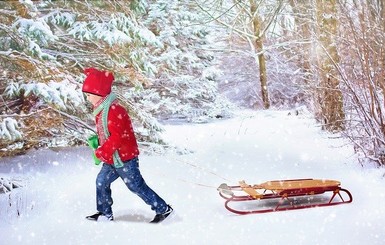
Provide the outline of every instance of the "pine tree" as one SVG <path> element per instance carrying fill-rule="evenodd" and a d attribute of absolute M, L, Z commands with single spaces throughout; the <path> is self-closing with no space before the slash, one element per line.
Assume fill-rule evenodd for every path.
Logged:
<path fill-rule="evenodd" d="M 171 117 L 186 118 L 193 121 L 203 120 L 223 114 L 226 105 L 218 94 L 218 83 L 217 79 L 220 71 L 215 68 L 216 63 L 215 54 L 208 50 L 215 45 L 210 37 L 209 26 L 201 24 L 205 18 L 202 12 L 194 2 L 188 1 L 174 1 L 162 0 L 160 1 L 154 1 L 149 4 L 147 14 L 143 19 L 145 24 L 155 35 L 162 44 L 162 47 L 157 47 L 150 50 L 151 55 L 150 60 L 153 65 L 157 68 L 157 73 L 148 89 L 141 94 L 143 100 L 141 100 L 145 106 L 150 107 L 153 114 L 162 117 Z M 219 107 L 223 104 L 223 108 Z"/>
<path fill-rule="evenodd" d="M 21 150 L 51 144 L 53 138 L 65 138 L 64 144 L 76 144 L 85 139 L 83 135 L 93 128 L 87 125 L 92 121 L 80 89 L 84 77 L 83 68 L 92 67 L 113 71 L 116 79 L 114 89 L 142 127 L 137 127 L 140 139 L 146 141 L 160 141 L 159 133 L 161 128 L 154 116 L 165 116 L 175 114 L 190 118 L 195 114 L 214 115 L 213 111 L 220 102 L 217 95 L 217 85 L 215 79 L 217 72 L 213 67 L 213 54 L 204 50 L 209 44 L 207 29 L 198 25 L 200 16 L 194 13 L 195 7 L 187 1 L 160 1 L 152 3 L 145 1 L 114 1 L 12 1 L 0 2 L 0 63 L 4 70 L 0 78 L 0 92 L 2 97 L 0 122 L 12 113 L 11 118 L 17 122 Z"/>
<path fill-rule="evenodd" d="M 0 3 L 2 12 L 0 30 L 1 37 L 0 64 L 4 69 L 1 79 L 1 93 L 2 99 L 1 110 L 3 114 L 14 114 L 13 119 L 17 121 L 22 135 L 22 149 L 29 148 L 37 144 L 45 145 L 52 141 L 52 135 L 66 138 L 76 144 L 86 129 L 91 129 L 83 121 L 87 111 L 81 89 L 81 82 L 84 78 L 83 69 L 91 66 L 114 71 L 118 82 L 123 86 L 136 86 L 147 80 L 146 76 L 150 76 L 154 73 L 153 67 L 147 60 L 147 55 L 145 47 L 161 45 L 152 33 L 137 21 L 136 14 L 144 11 L 143 3 L 128 1 L 132 4 L 126 4 L 122 1 L 94 1 L 90 2 L 66 1 L 22 2 L 10 1 Z M 51 139 L 43 140 L 44 136 Z M 74 137 L 68 139 L 68 135 Z"/>

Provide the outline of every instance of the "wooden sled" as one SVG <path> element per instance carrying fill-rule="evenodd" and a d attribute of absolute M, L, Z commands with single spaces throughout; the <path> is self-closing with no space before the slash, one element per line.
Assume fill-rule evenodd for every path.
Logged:
<path fill-rule="evenodd" d="M 240 181 L 238 186 L 229 186 L 226 184 L 221 184 L 218 189 L 220 196 L 226 200 L 225 205 L 226 209 L 237 214 L 248 214 L 261 213 L 299 209 L 344 204 L 352 202 L 352 196 L 349 191 L 340 187 L 340 182 L 334 180 L 312 179 L 297 179 L 293 180 L 283 180 L 269 181 L 256 185 L 248 185 L 244 181 Z"/>

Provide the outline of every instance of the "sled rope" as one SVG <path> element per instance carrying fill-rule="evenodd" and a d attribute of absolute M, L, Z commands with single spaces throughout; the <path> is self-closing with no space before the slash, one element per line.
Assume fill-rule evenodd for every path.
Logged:
<path fill-rule="evenodd" d="M 202 171 L 215 176 L 223 180 L 231 182 L 232 181 L 228 179 L 223 177 L 212 171 L 202 167 L 190 162 L 183 160 L 167 156 L 168 159 L 173 160 L 177 162 L 179 162 Z M 217 186 L 208 185 L 192 181 L 180 178 L 176 178 L 178 181 L 201 187 L 210 188 L 217 190 Z M 160 174 L 165 177 L 169 177 L 170 176 L 162 172 L 157 172 Z"/>
<path fill-rule="evenodd" d="M 223 180 L 231 182 L 232 181 L 228 179 L 224 177 L 223 177 L 212 171 L 197 165 L 187 161 L 171 157 L 167 157 L 169 158 L 176 161 L 180 162 L 186 165 L 188 165 L 192 167 L 196 168 L 200 170 L 202 170 L 202 171 L 215 176 Z"/>
<path fill-rule="evenodd" d="M 180 178 L 176 178 L 177 181 L 183 182 L 191 185 L 195 185 L 201 187 L 216 189 L 218 188 L 216 186 L 208 185 L 192 181 L 191 181 L 184 179 Z M 169 175 L 168 175 L 163 172 L 158 171 L 156 172 L 164 177 L 169 178 Z"/>
<path fill-rule="evenodd" d="M 170 156 L 166 156 L 166 158 L 174 161 L 175 162 L 179 162 L 184 164 L 202 171 L 212 175 L 216 176 L 216 177 L 228 182 L 232 182 L 232 181 L 218 174 L 211 170 L 209 170 L 196 164 Z M 196 185 L 198 186 L 212 188 L 217 189 L 217 186 L 212 186 L 195 182 L 182 179 L 181 180 L 180 178 L 176 180 L 183 182 Z M 142 144 L 147 144 L 149 143 L 139 142 Z M 160 174 L 164 176 L 168 176 L 162 173 Z M 158 153 L 160 155 L 164 155 L 159 153 Z"/>
<path fill-rule="evenodd" d="M 202 184 L 197 182 L 190 181 L 183 179 L 179 178 L 176 180 L 180 180 L 179 181 L 194 185 L 202 187 L 217 189 L 217 187 L 209 185 Z"/>

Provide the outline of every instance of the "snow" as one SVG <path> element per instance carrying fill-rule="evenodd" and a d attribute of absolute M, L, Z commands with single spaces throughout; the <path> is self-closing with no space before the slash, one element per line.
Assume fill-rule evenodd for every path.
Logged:
<path fill-rule="evenodd" d="M 95 179 L 100 167 L 93 165 L 91 150 L 85 147 L 56 150 L 43 149 L 18 157 L 0 159 L 0 176 L 24 180 L 24 186 L 6 194 L 0 194 L 0 225 L 1 235 L 0 244 L 131 244 L 251 244 L 385 244 L 385 189 L 383 168 L 363 167 L 357 163 L 352 148 L 341 139 L 321 131 L 312 118 L 305 114 L 295 116 L 285 111 L 240 111 L 236 117 L 203 124 L 165 124 L 164 138 L 180 150 L 170 150 L 161 155 L 140 155 L 141 171 L 148 184 L 174 207 L 175 213 L 163 223 L 158 225 L 148 224 L 155 214 L 139 198 L 126 189 L 122 180 L 115 181 L 112 185 L 115 222 L 91 222 L 83 218 L 95 211 Z M 243 216 L 231 213 L 224 208 L 224 201 L 215 189 L 223 182 L 233 186 L 243 179 L 250 184 L 256 184 L 271 180 L 313 178 L 339 180 L 342 186 L 353 194 L 353 203 L 341 205 Z M 20 218 L 5 203 L 12 198 L 13 206 L 21 209 Z"/>
<path fill-rule="evenodd" d="M 22 84 L 19 89 L 11 88 L 10 91 L 24 90 L 25 97 L 31 93 L 41 96 L 45 100 L 52 103 L 61 108 L 65 109 L 68 101 L 74 104 L 74 106 L 78 106 L 82 103 L 84 103 L 84 99 L 83 95 L 81 91 L 77 89 L 77 84 L 72 84 L 69 80 L 65 78 L 60 82 L 50 81 L 49 84 L 32 81 L 26 84 Z"/>
<path fill-rule="evenodd" d="M 18 125 L 17 121 L 12 118 L 8 117 L 7 117 L 3 119 L 3 120 L 0 124 L 0 139 L 10 139 L 8 140 L 18 139 L 23 138 L 18 130 Z"/>
<path fill-rule="evenodd" d="M 33 37 L 38 38 L 43 45 L 47 45 L 49 42 L 54 41 L 58 39 L 52 32 L 49 26 L 45 23 L 43 19 L 38 19 L 34 20 L 22 18 L 21 18 L 16 21 L 13 25 L 14 28 L 17 28 L 19 33 L 29 33 Z"/>

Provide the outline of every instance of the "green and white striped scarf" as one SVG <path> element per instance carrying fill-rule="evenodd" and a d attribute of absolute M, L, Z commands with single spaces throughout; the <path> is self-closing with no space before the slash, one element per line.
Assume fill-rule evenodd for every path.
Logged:
<path fill-rule="evenodd" d="M 110 134 L 108 130 L 108 114 L 110 107 L 112 104 L 117 98 L 115 94 L 114 93 L 110 93 L 105 99 L 98 107 L 94 109 L 93 114 L 95 118 L 101 111 L 102 113 L 102 123 L 104 134 L 106 138 L 110 136 Z M 114 165 L 117 168 L 122 168 L 124 164 L 121 159 L 117 150 L 113 153 L 113 157 Z"/>

